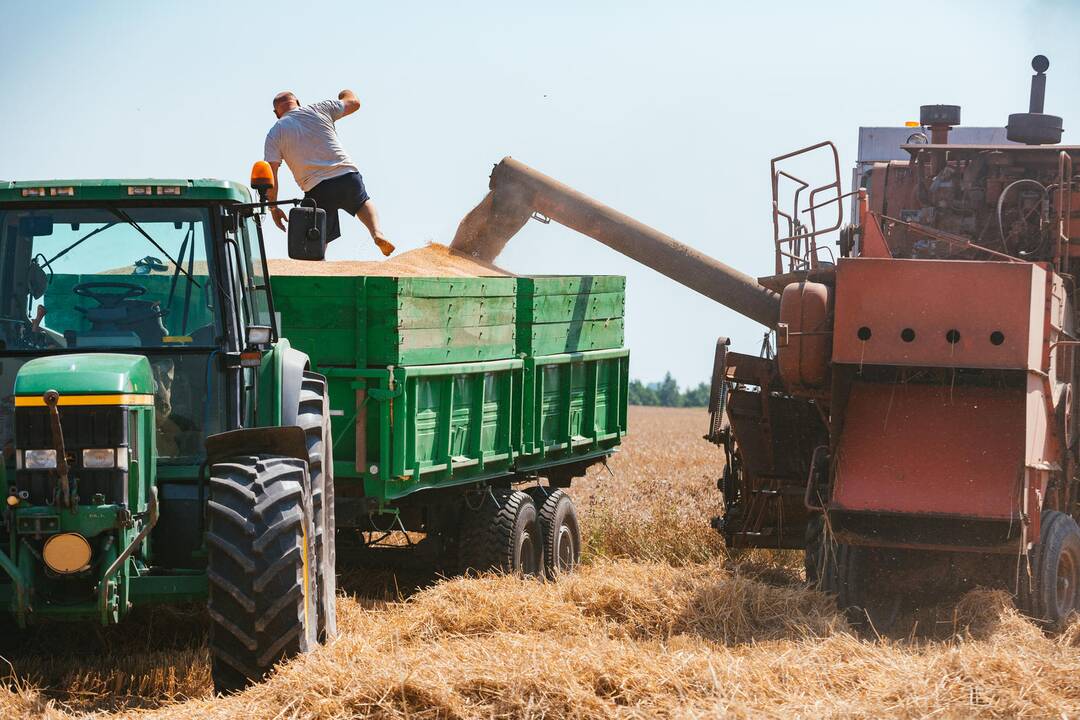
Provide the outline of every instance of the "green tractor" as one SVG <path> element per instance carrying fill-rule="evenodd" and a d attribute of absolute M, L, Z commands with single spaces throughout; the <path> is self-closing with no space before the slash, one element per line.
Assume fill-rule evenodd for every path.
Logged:
<path fill-rule="evenodd" d="M 115 624 L 136 607 L 153 603 L 208 602 L 213 680 L 218 691 L 234 691 L 262 677 L 280 659 L 307 650 L 335 634 L 334 528 L 327 381 L 310 370 L 309 357 L 278 336 L 259 220 L 261 207 L 240 184 L 210 180 L 82 180 L 0 184 L 0 425 L 4 457 L 0 469 L 8 489 L 0 539 L 0 601 L 20 628 L 43 618 Z"/>
<path fill-rule="evenodd" d="M 239 184 L 213 180 L 73 180 L 0 184 L 0 403 L 3 486 L 9 489 L 0 524 L 0 603 L 20 628 L 46 618 L 114 625 L 138 606 L 160 603 L 207 602 L 213 682 L 224 693 L 262 679 L 275 663 L 335 636 L 335 559 L 357 563 L 405 548 L 434 560 L 441 572 L 496 570 L 549 577 L 573 569 L 580 557 L 581 533 L 568 485 L 617 450 L 627 427 L 628 351 L 622 347 L 625 278 L 614 276 L 461 277 L 367 277 L 325 262 L 277 265 L 272 291 L 261 226 L 271 179 L 263 162 L 252 172 L 259 203 Z M 291 211 L 289 253 L 294 258 L 322 260 L 325 212 L 300 206 Z"/>

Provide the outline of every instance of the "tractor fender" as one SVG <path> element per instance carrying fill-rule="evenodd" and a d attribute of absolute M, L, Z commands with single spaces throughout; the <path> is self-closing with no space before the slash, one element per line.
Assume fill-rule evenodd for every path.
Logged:
<path fill-rule="evenodd" d="M 280 348 L 279 370 L 280 386 L 280 424 L 284 426 L 296 425 L 298 416 L 300 395 L 304 371 L 309 370 L 310 362 L 309 357 L 304 353 L 291 347 L 287 342 L 283 342 L 284 347 Z"/>

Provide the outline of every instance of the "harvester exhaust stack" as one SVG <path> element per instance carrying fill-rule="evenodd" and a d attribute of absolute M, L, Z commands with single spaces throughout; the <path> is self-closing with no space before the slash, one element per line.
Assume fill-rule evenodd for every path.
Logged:
<path fill-rule="evenodd" d="M 755 278 L 738 271 L 507 156 L 495 167 L 490 178 L 490 192 L 460 223 L 451 247 L 485 261 L 494 261 L 509 240 L 536 213 L 582 233 L 698 292 L 770 328 L 774 328 L 779 319 L 780 299 L 778 294 L 760 285 Z"/>

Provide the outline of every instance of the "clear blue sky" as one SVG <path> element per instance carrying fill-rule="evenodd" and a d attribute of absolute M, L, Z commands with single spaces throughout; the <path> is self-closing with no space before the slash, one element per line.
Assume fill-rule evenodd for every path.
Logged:
<path fill-rule="evenodd" d="M 0 83 L 8 107 L 0 120 L 0 178 L 164 176 L 245 179 L 272 121 L 270 98 L 281 89 L 293 89 L 304 103 L 335 96 L 345 86 L 355 90 L 365 105 L 339 125 L 340 136 L 359 164 L 391 238 L 403 249 L 451 239 L 460 217 L 482 197 L 491 165 L 508 154 L 753 275 L 769 274 L 772 264 L 768 159 L 825 138 L 838 142 L 846 184 L 859 125 L 895 125 L 917 118 L 920 103 L 960 104 L 965 125 L 1004 125 L 1008 113 L 1026 111 L 1031 56 L 1041 51 L 1051 59 L 1046 110 L 1065 117 L 1065 142 L 1079 143 L 1080 3 L 1069 0 L 990 2 L 655 2 L 182 2 L 37 2 L 5 2 Z M 751 322 L 563 228 L 530 223 L 500 258 L 507 268 L 520 272 L 627 274 L 633 376 L 655 381 L 668 369 L 684 384 L 707 379 L 716 335 L 731 335 L 739 349 L 756 353 L 762 330 Z M 330 257 L 374 259 L 377 253 L 357 222 L 350 222 Z M 273 230 L 270 254 L 284 255 L 284 236 Z M 282 196 L 296 190 L 288 177 Z"/>

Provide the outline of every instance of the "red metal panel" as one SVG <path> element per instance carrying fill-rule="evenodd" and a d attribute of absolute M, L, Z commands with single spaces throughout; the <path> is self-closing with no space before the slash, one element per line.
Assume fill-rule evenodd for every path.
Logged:
<path fill-rule="evenodd" d="M 1004 519 L 1016 516 L 1025 451 L 1025 392 L 1020 388 L 986 388 L 982 387 L 854 383 L 847 406 L 843 433 L 838 450 L 832 507 L 849 510 L 909 513 L 952 514 Z"/>
<path fill-rule="evenodd" d="M 1011 368 L 1042 367 L 1037 344 L 1041 343 L 1046 271 L 1039 266 L 1021 263 L 853 258 L 840 260 L 837 271 L 833 363 L 986 368 Z"/>

